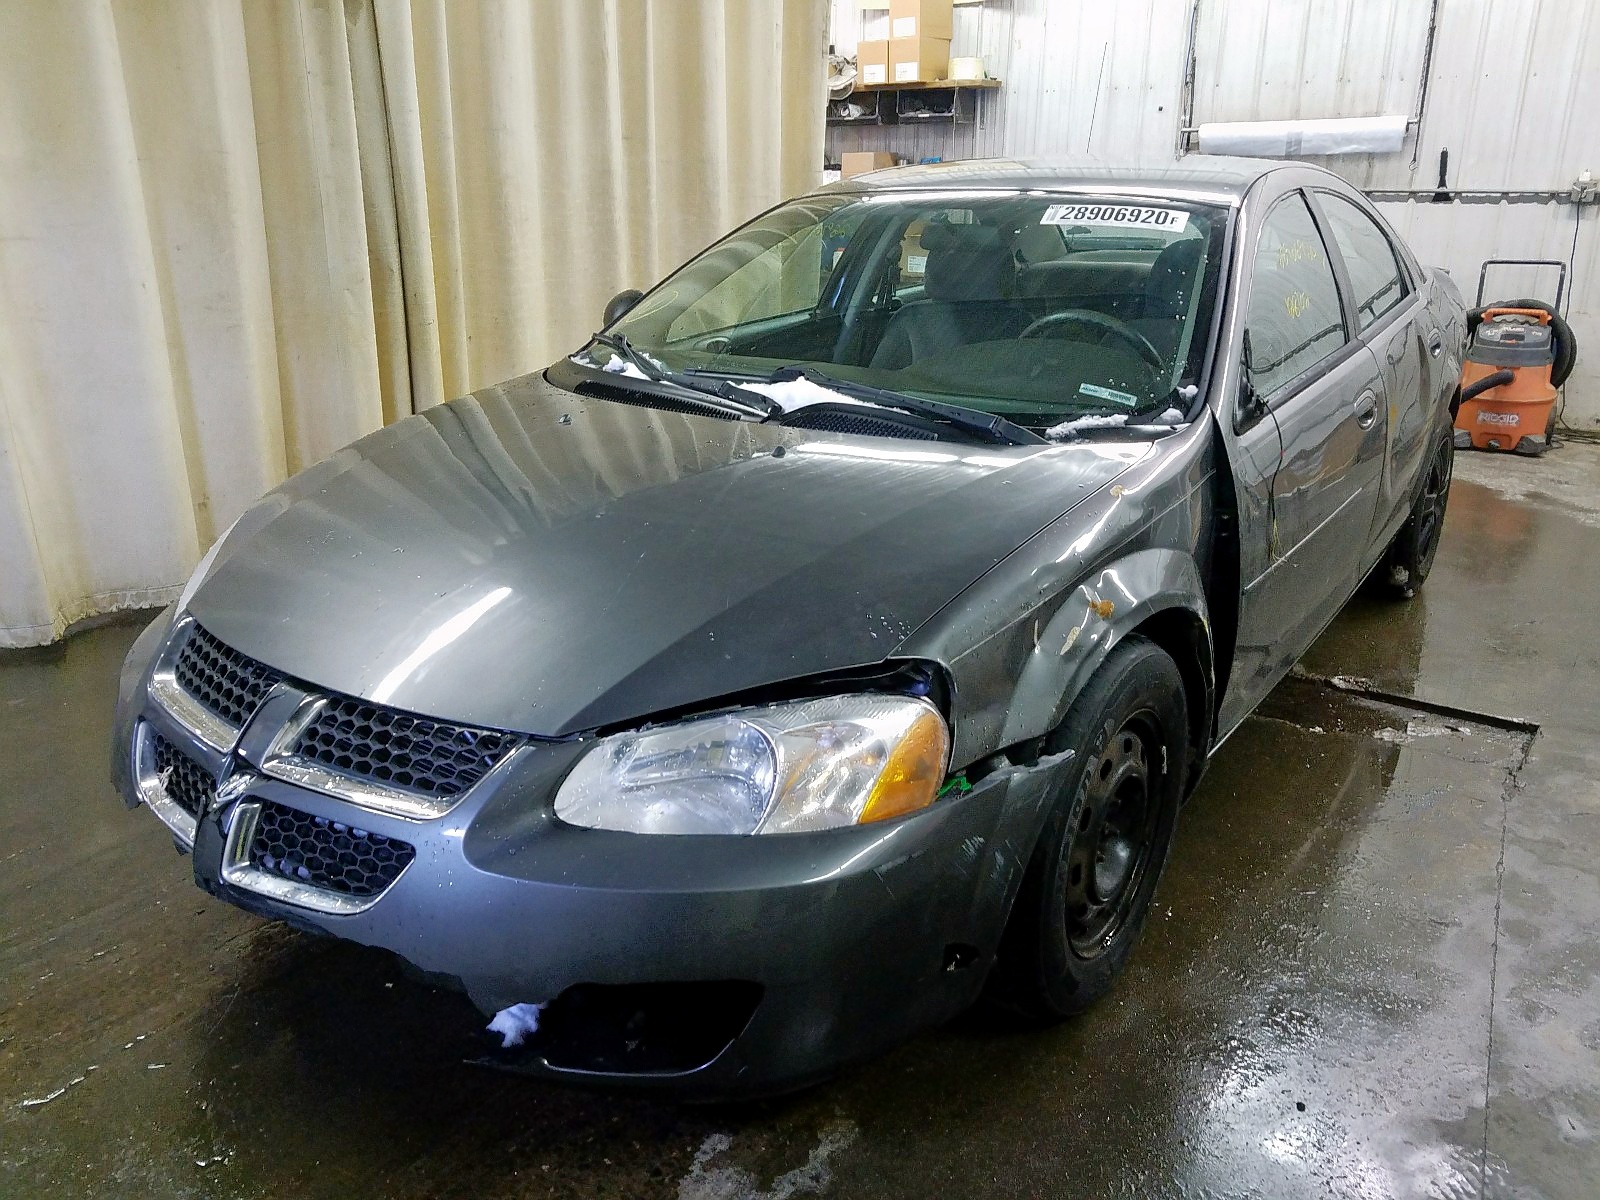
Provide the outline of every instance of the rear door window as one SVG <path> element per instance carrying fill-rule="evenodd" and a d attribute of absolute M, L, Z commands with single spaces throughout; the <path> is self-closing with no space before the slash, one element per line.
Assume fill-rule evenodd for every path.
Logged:
<path fill-rule="evenodd" d="M 1408 291 L 1405 275 L 1391 241 L 1377 224 L 1354 203 L 1333 193 L 1319 193 L 1317 199 L 1328 223 L 1352 284 L 1361 329 L 1365 331 L 1403 301 Z"/>
<path fill-rule="evenodd" d="M 1326 249 L 1305 198 L 1297 192 L 1276 204 L 1264 224 L 1256 252 L 1247 322 L 1251 346 L 1250 375 L 1255 389 L 1267 397 L 1342 348 L 1347 339 L 1336 279 Z"/>

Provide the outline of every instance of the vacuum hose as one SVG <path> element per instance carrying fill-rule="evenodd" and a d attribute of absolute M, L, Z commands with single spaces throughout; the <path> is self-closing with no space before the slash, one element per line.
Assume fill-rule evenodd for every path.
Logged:
<path fill-rule="evenodd" d="M 1502 369 L 1476 381 L 1461 390 L 1460 403 L 1465 403 L 1476 398 L 1483 393 L 1496 387 L 1512 383 L 1516 377 L 1514 372 L 1509 369 Z"/>

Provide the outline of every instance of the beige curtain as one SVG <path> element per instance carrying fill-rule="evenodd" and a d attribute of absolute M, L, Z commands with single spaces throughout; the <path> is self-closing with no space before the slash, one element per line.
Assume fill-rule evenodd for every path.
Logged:
<path fill-rule="evenodd" d="M 170 600 L 205 546 L 263 490 L 385 421 L 540 366 L 579 343 L 616 289 L 646 284 L 737 222 L 818 180 L 822 151 L 825 0 L 0 0 L 0 647 L 45 643 L 88 615 Z"/>

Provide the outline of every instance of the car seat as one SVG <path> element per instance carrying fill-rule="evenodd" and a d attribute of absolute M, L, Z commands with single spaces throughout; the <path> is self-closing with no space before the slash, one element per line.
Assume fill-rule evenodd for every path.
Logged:
<path fill-rule="evenodd" d="M 873 368 L 896 369 L 959 345 L 1014 338 L 1031 322 L 1027 311 L 1010 303 L 1016 268 L 1010 247 L 996 227 L 935 222 L 924 231 L 919 242 L 928 253 L 924 279 L 925 299 L 908 302 L 894 314 L 870 362 Z"/>
<path fill-rule="evenodd" d="M 1144 298 L 1140 316 L 1129 321 L 1129 325 L 1142 334 L 1168 359 L 1176 352 L 1182 330 L 1192 305 L 1191 290 L 1196 281 L 1206 241 L 1200 238 L 1190 238 L 1174 242 L 1163 249 L 1154 261 L 1144 284 Z"/>

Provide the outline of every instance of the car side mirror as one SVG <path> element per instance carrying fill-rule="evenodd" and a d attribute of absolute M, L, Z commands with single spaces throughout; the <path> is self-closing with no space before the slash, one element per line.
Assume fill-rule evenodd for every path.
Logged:
<path fill-rule="evenodd" d="M 1239 431 L 1254 423 L 1267 413 L 1267 407 L 1262 396 L 1253 383 L 1253 357 L 1250 330 L 1245 330 L 1244 335 L 1243 359 L 1235 428 Z"/>
<path fill-rule="evenodd" d="M 1237 411 L 1236 429 L 1241 430 L 1253 424 L 1267 414 L 1267 407 L 1260 394 L 1251 382 L 1247 372 L 1241 381 L 1239 401 Z"/>
<path fill-rule="evenodd" d="M 607 304 L 603 313 L 602 328 L 608 327 L 618 320 L 634 307 L 643 297 L 644 293 L 636 289 L 626 289 L 616 294 Z"/>

